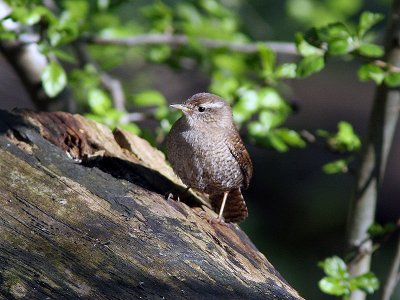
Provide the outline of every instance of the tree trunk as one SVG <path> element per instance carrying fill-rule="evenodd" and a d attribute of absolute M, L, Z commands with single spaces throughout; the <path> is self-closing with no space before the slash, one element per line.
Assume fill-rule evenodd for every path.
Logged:
<path fill-rule="evenodd" d="M 0 298 L 13 299 L 261 299 L 303 299 L 282 277 L 235 224 L 216 224 L 207 221 L 207 216 L 216 216 L 207 206 L 207 197 L 184 192 L 184 188 L 165 161 L 163 154 L 138 137 L 120 130 L 113 133 L 105 127 L 80 116 L 66 113 L 34 113 L 22 110 L 14 114 L 0 110 Z M 170 193 L 180 196 L 180 202 L 164 197 Z"/>
<path fill-rule="evenodd" d="M 369 227 L 374 223 L 376 207 L 391 145 L 399 116 L 400 98 L 400 93 L 398 88 L 392 89 L 383 84 L 377 87 L 376 93 L 370 117 L 367 136 L 363 145 L 363 151 L 360 165 L 357 176 L 355 191 L 351 202 L 348 220 L 347 231 L 347 248 L 349 251 L 356 249 L 356 255 L 349 265 L 350 274 L 354 276 L 368 272 L 370 269 L 372 250 L 373 246 L 367 232 Z M 386 62 L 396 67 L 400 67 L 400 40 L 399 36 L 400 30 L 400 0 L 394 0 L 389 18 L 388 26 L 386 31 L 385 44 Z M 366 296 L 365 292 L 359 291 L 354 291 L 349 299 L 354 300 L 364 300 Z"/>

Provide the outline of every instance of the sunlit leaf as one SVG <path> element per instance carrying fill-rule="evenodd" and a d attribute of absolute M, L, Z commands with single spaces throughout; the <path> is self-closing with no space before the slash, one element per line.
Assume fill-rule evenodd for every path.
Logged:
<path fill-rule="evenodd" d="M 347 162 L 347 161 L 343 159 L 339 159 L 323 165 L 323 171 L 328 174 L 346 173 L 348 171 Z"/>
<path fill-rule="evenodd" d="M 260 108 L 271 109 L 279 109 L 286 105 L 285 101 L 275 88 L 267 87 L 260 89 L 257 93 L 258 100 L 259 106 Z"/>
<path fill-rule="evenodd" d="M 384 81 L 387 86 L 392 87 L 399 87 L 400 85 L 400 73 L 398 72 L 388 72 L 385 76 Z"/>
<path fill-rule="evenodd" d="M 280 128 L 275 130 L 276 134 L 279 135 L 286 144 L 293 147 L 304 148 L 306 145 L 305 141 L 302 139 L 298 132 L 295 131 L 290 129 L 284 128 Z"/>
<path fill-rule="evenodd" d="M 382 83 L 385 77 L 385 72 L 383 69 L 376 65 L 372 63 L 368 63 L 361 66 L 358 71 L 358 76 L 361 81 L 373 80 L 378 85 Z"/>
<path fill-rule="evenodd" d="M 327 258 L 323 261 L 319 262 L 319 266 L 324 270 L 325 274 L 332 277 L 343 278 L 349 277 L 348 276 L 347 267 L 345 263 L 341 258 L 337 256 Z"/>
<path fill-rule="evenodd" d="M 259 44 L 258 48 L 259 54 L 261 60 L 262 68 L 262 74 L 265 78 L 269 78 L 273 73 L 274 67 L 275 66 L 276 54 L 269 48 L 262 44 Z"/>
<path fill-rule="evenodd" d="M 357 50 L 361 54 L 368 57 L 380 57 L 384 54 L 384 50 L 382 46 L 374 44 L 366 43 L 362 43 Z"/>
<path fill-rule="evenodd" d="M 110 98 L 105 92 L 100 89 L 91 89 L 88 95 L 88 103 L 90 107 L 93 112 L 99 115 L 107 115 L 112 107 L 111 99 Z"/>
<path fill-rule="evenodd" d="M 166 104 L 166 100 L 164 96 L 159 92 L 155 90 L 147 90 L 139 93 L 133 96 L 133 102 L 135 105 L 142 106 L 159 106 L 164 105 Z"/>
<path fill-rule="evenodd" d="M 332 55 L 340 55 L 348 53 L 351 49 L 352 43 L 351 45 L 351 40 L 347 38 L 343 39 L 336 39 L 329 42 L 328 47 L 328 53 Z"/>
<path fill-rule="evenodd" d="M 333 141 L 334 145 L 330 145 L 334 147 L 338 150 L 345 151 L 354 151 L 358 150 L 361 146 L 361 141 L 357 135 L 354 131 L 352 125 L 349 123 L 344 121 L 340 121 L 338 124 L 338 130 L 337 134 L 333 137 Z"/>
<path fill-rule="evenodd" d="M 270 132 L 267 137 L 270 144 L 274 149 L 280 152 L 286 152 L 290 149 L 289 148 L 282 138 L 278 135 L 273 132 Z"/>
<path fill-rule="evenodd" d="M 299 63 L 296 70 L 297 74 L 300 78 L 303 78 L 308 76 L 319 71 L 323 68 L 325 64 L 324 59 L 322 56 L 316 55 L 310 55 L 312 56 L 307 56 L 302 59 Z"/>
<path fill-rule="evenodd" d="M 51 61 L 44 69 L 41 78 L 44 89 L 46 93 L 49 97 L 54 97 L 60 93 L 63 90 L 67 83 L 67 77 L 65 72 L 61 65 L 60 65 L 55 61 Z"/>
<path fill-rule="evenodd" d="M 377 23 L 385 17 L 382 14 L 369 12 L 363 12 L 360 17 L 358 28 L 358 35 L 359 37 L 363 37 L 368 30 Z"/>
<path fill-rule="evenodd" d="M 337 296 L 341 296 L 349 294 L 350 292 L 349 288 L 347 287 L 346 282 L 339 278 L 327 277 L 325 277 L 320 280 L 318 284 L 320 289 L 325 293 L 331 295 Z"/>
<path fill-rule="evenodd" d="M 275 71 L 275 74 L 277 78 L 289 78 L 287 79 L 295 78 L 296 76 L 296 71 L 297 65 L 293 63 L 285 63 L 278 66 Z"/>
<path fill-rule="evenodd" d="M 320 56 L 324 54 L 324 52 L 323 50 L 312 45 L 305 40 L 303 34 L 301 33 L 297 33 L 295 37 L 295 41 L 298 52 L 303 56 Z"/>
<path fill-rule="evenodd" d="M 351 279 L 351 284 L 357 286 L 357 288 L 363 290 L 368 293 L 371 294 L 378 289 L 379 289 L 380 284 L 378 278 L 371 272 L 369 272 L 355 277 Z"/>

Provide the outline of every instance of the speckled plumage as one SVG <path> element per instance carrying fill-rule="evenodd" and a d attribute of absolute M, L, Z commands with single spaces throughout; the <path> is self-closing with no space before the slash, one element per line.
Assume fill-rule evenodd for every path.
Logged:
<path fill-rule="evenodd" d="M 174 105 L 183 111 L 183 115 L 173 126 L 167 138 L 166 143 L 169 161 L 177 174 L 187 186 L 209 194 L 214 210 L 219 210 L 224 192 L 229 192 L 223 216 L 226 221 L 237 222 L 241 221 L 247 217 L 247 209 L 239 187 L 247 188 L 252 174 L 252 164 L 248 153 L 233 123 L 231 107 L 221 98 L 215 95 L 207 93 L 201 93 L 193 96 L 181 105 Z"/>

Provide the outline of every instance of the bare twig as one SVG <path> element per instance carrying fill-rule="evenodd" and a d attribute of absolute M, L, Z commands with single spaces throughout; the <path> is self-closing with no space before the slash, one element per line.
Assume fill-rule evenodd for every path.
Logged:
<path fill-rule="evenodd" d="M 123 125 L 124 124 L 131 122 L 138 122 L 151 119 L 152 118 L 154 118 L 154 114 L 153 113 L 139 112 L 135 112 L 131 113 L 128 113 L 121 117 L 120 121 Z"/>
<path fill-rule="evenodd" d="M 89 63 L 93 65 L 100 74 L 100 82 L 103 87 L 110 93 L 113 103 L 113 107 L 123 112 L 127 111 L 126 110 L 125 103 L 125 97 L 122 86 L 119 80 L 115 79 L 114 77 L 109 74 L 105 72 L 100 70 L 100 68 L 96 62 L 89 56 L 87 52 L 84 44 L 79 42 L 74 42 L 73 47 L 77 56 L 80 65 L 83 66 Z"/>
<path fill-rule="evenodd" d="M 97 44 L 119 45 L 124 46 L 154 45 L 163 44 L 168 44 L 172 46 L 181 46 L 188 45 L 191 41 L 187 36 L 179 34 L 174 35 L 172 34 L 143 34 L 145 35 L 140 35 L 128 37 L 90 37 L 86 39 L 87 42 Z M 244 53 L 255 53 L 258 51 L 259 45 L 264 45 L 270 48 L 274 51 L 280 54 L 294 55 L 298 55 L 295 45 L 293 43 L 285 42 L 274 42 L 242 43 L 227 41 L 205 38 L 198 38 L 197 41 L 205 47 L 213 49 L 220 48 L 226 48 L 233 51 Z"/>
<path fill-rule="evenodd" d="M 118 110 L 122 111 L 126 111 L 125 102 L 125 97 L 122 86 L 120 81 L 116 79 L 109 74 L 105 72 L 101 72 L 100 79 L 100 81 L 102 85 L 110 94 L 113 101 L 114 107 Z"/>
<path fill-rule="evenodd" d="M 394 66 L 387 62 L 380 60 L 375 60 L 373 63 L 378 66 L 382 68 L 384 68 L 390 71 L 398 73 L 400 72 L 400 67 Z"/>
<path fill-rule="evenodd" d="M 351 205 L 348 218 L 347 237 L 347 247 L 351 249 L 358 246 L 368 235 L 367 231 L 369 226 L 374 222 L 376 206 L 383 176 L 387 162 L 389 152 L 393 139 L 394 132 L 399 115 L 399 109 L 393 109 L 399 107 L 400 103 L 400 91 L 396 89 L 391 89 L 381 84 L 377 88 L 369 123 L 367 136 L 363 146 L 361 161 L 356 181 L 355 193 L 351 201 Z M 396 67 L 400 67 L 400 45 L 399 41 L 400 17 L 400 0 L 394 0 L 386 34 L 385 43 L 386 62 Z M 372 245 L 372 241 L 368 241 L 364 245 L 362 250 L 366 253 L 359 261 L 354 261 L 349 264 L 350 273 L 354 276 L 362 274 L 370 270 Z M 364 292 L 356 291 L 350 297 L 351 300 L 363 300 L 366 296 Z"/>

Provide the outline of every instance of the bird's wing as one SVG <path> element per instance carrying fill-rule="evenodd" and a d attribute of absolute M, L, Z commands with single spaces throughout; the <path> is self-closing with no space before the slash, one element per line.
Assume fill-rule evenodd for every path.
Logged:
<path fill-rule="evenodd" d="M 239 135 L 236 131 L 232 131 L 227 137 L 229 142 L 227 144 L 231 153 L 236 160 L 239 164 L 244 179 L 243 182 L 243 187 L 246 188 L 249 186 L 249 183 L 252 176 L 253 168 L 252 162 L 250 156 L 243 143 Z"/>

